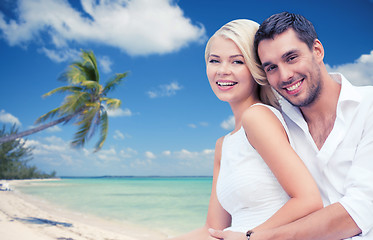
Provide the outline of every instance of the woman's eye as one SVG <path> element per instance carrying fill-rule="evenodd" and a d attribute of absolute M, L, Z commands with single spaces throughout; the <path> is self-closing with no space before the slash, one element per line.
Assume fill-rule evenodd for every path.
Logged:
<path fill-rule="evenodd" d="M 219 61 L 215 59 L 211 59 L 210 58 L 209 63 L 218 63 Z"/>
<path fill-rule="evenodd" d="M 232 63 L 236 64 L 244 64 L 244 61 L 240 60 L 237 60 Z"/>

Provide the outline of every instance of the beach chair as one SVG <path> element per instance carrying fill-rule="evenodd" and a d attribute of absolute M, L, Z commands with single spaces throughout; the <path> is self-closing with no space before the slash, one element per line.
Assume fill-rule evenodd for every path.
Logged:
<path fill-rule="evenodd" d="M 0 186 L 0 190 L 3 191 L 10 191 L 11 190 L 9 184 L 10 183 L 1 183 Z"/>

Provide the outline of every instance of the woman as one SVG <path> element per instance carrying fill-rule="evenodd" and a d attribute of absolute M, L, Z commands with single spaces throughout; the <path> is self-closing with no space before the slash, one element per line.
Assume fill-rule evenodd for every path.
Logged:
<path fill-rule="evenodd" d="M 229 103 L 235 118 L 235 128 L 231 133 L 217 140 L 215 151 L 213 182 L 206 223 L 203 227 L 174 239 L 255 239 L 255 233 L 261 230 L 280 226 L 300 218 L 322 207 L 322 200 L 315 182 L 303 163 L 291 147 L 287 129 L 281 114 L 277 109 L 264 103 L 276 105 L 277 101 L 271 89 L 260 85 L 265 81 L 265 76 L 257 63 L 253 49 L 253 40 L 259 25 L 251 20 L 236 20 L 226 24 L 213 35 L 207 44 L 205 54 L 207 76 L 212 89 L 217 97 L 221 100 Z M 215 230 L 226 230 L 221 232 Z"/>

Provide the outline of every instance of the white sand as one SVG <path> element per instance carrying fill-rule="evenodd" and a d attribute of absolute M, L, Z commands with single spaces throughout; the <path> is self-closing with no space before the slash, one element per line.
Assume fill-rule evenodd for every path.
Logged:
<path fill-rule="evenodd" d="M 90 240 L 150 240 L 148 239 L 156 240 L 167 239 L 167 235 L 127 223 L 108 221 L 94 217 L 68 211 L 49 204 L 22 194 L 16 191 L 0 191 L 0 236 L 1 240 Z M 17 186 L 17 181 L 9 181 L 11 187 Z"/>

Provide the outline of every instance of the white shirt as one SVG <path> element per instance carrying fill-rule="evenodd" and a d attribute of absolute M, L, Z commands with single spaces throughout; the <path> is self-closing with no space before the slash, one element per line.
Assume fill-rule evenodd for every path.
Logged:
<path fill-rule="evenodd" d="M 344 207 L 362 231 L 362 234 L 351 239 L 361 240 L 364 239 L 373 239 L 373 86 L 357 87 L 352 85 L 340 74 L 330 74 L 332 78 L 342 85 L 340 95 L 338 101 L 336 115 L 336 119 L 332 130 L 321 149 L 318 149 L 309 131 L 308 126 L 303 117 L 299 109 L 293 106 L 285 100 L 281 100 L 281 103 L 285 120 L 288 125 L 292 140 L 292 144 L 298 154 L 302 159 L 315 179 L 319 187 L 322 197 L 325 206 L 338 202 Z"/>

